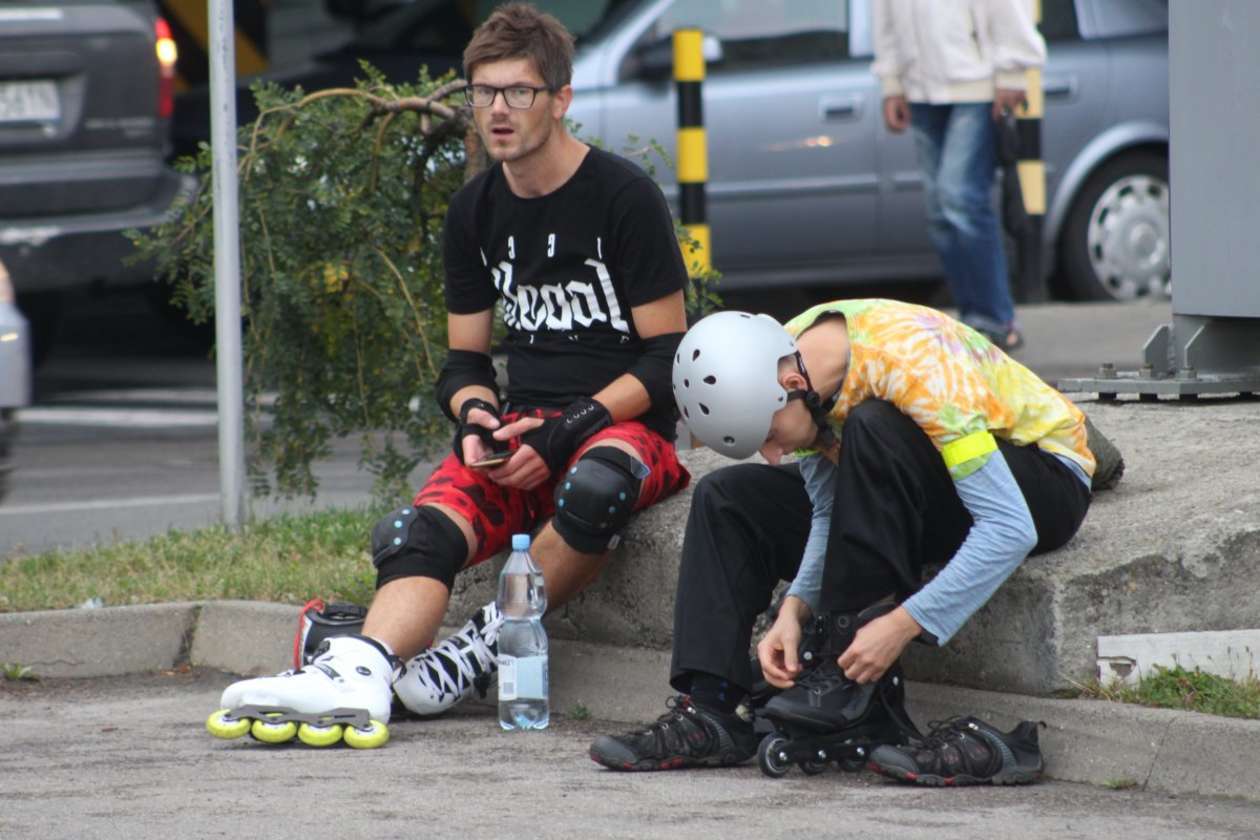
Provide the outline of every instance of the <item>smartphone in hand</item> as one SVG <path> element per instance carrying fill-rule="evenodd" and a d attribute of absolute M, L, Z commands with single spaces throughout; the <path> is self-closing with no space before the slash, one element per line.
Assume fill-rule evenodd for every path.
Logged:
<path fill-rule="evenodd" d="M 495 467 L 507 462 L 513 454 L 509 451 L 502 451 L 500 452 L 493 452 L 486 457 L 468 464 L 469 467 L 481 469 Z"/>

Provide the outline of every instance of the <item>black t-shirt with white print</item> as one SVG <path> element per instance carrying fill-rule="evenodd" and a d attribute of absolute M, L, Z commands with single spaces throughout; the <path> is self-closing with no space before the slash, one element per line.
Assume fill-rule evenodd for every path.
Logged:
<path fill-rule="evenodd" d="M 508 401 L 516 406 L 563 407 L 582 396 L 590 397 L 627 371 L 640 356 L 642 344 L 632 322 L 631 309 L 684 289 L 687 276 L 667 205 L 658 186 L 634 163 L 592 146 L 575 173 L 563 186 L 544 196 L 524 199 L 512 193 L 498 164 L 469 181 L 452 199 L 447 213 L 444 246 L 446 304 L 452 314 L 483 312 L 501 299 L 507 331 Z M 673 405 L 653 405 L 640 420 L 672 441 L 675 427 Z"/>

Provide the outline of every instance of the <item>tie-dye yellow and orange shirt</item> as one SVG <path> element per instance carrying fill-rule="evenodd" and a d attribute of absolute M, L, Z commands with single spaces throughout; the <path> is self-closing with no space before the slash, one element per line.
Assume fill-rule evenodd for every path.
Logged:
<path fill-rule="evenodd" d="M 849 365 L 841 392 L 831 414 L 837 430 L 851 409 L 866 399 L 886 399 L 917 423 L 940 450 L 952 442 L 983 430 L 1018 445 L 1036 444 L 1043 450 L 1075 463 L 1091 477 L 1096 463 L 1087 445 L 1083 414 L 1075 405 L 1021 364 L 1000 351 L 975 330 L 934 309 L 890 300 L 863 299 L 837 301 L 812 307 L 784 326 L 795 338 L 829 311 L 844 314 L 851 349 Z"/>

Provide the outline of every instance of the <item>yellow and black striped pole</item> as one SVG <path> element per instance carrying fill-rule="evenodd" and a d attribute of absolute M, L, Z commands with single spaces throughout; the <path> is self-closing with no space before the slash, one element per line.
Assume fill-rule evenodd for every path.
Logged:
<path fill-rule="evenodd" d="M 1046 178 L 1041 146 L 1044 99 L 1042 72 L 1040 68 L 1031 68 L 1026 71 L 1026 103 L 1016 115 L 1020 154 L 1017 169 L 1025 208 L 1028 218 L 1028 227 L 1019 245 L 1020 302 L 1043 302 L 1048 298 L 1042 267 L 1044 217 L 1046 210 Z M 1042 0 L 1028 0 L 1031 4 L 1034 23 L 1040 25 L 1042 18 Z"/>
<path fill-rule="evenodd" d="M 673 34 L 674 77 L 677 91 L 677 176 L 679 188 L 680 222 L 700 248 L 688 256 L 688 269 L 693 276 L 711 270 L 711 238 L 706 216 L 706 184 L 708 179 L 707 140 L 703 125 L 702 86 L 705 75 L 705 62 L 703 54 L 703 32 L 698 29 L 678 29 Z"/>

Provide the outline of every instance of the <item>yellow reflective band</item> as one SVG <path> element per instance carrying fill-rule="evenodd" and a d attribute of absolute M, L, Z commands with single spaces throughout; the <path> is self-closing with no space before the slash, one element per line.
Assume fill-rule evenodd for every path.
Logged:
<path fill-rule="evenodd" d="M 680 29 L 673 32 L 674 80 L 679 81 L 702 81 L 705 77 L 705 63 L 703 55 L 703 31 L 699 29 Z"/>
<path fill-rule="evenodd" d="M 1031 215 L 1044 215 L 1046 210 L 1045 166 L 1043 161 L 1035 160 L 1025 160 L 1017 162 L 1017 169 L 1026 211 Z"/>
<path fill-rule="evenodd" d="M 708 179 L 706 131 L 702 128 L 680 128 L 677 133 L 677 158 L 676 165 L 677 179 L 679 183 L 705 183 Z"/>
<path fill-rule="evenodd" d="M 972 433 L 947 444 L 941 450 L 946 466 L 951 470 L 959 465 L 988 454 L 997 450 L 997 444 L 995 439 L 989 431 L 985 430 Z"/>
<path fill-rule="evenodd" d="M 707 272 L 712 269 L 711 258 L 711 238 L 710 229 L 707 224 L 683 225 L 698 247 L 694 252 L 688 248 L 684 248 L 683 254 L 689 275 L 693 277 Z"/>
<path fill-rule="evenodd" d="M 1030 68 L 1025 71 L 1026 83 L 1026 104 L 1019 112 L 1019 116 L 1023 118 L 1034 118 L 1039 119 L 1044 116 L 1044 96 L 1042 72 L 1039 68 Z"/>

